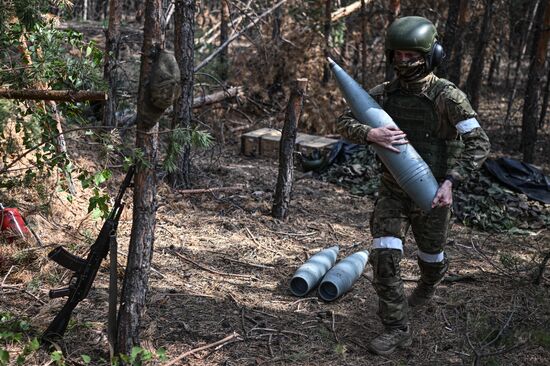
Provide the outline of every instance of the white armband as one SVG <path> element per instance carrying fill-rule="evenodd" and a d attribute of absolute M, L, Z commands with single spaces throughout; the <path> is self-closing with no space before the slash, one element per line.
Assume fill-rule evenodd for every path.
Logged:
<path fill-rule="evenodd" d="M 476 118 L 470 118 L 465 120 L 464 120 L 456 124 L 456 128 L 459 133 L 460 134 L 464 134 L 469 132 L 476 128 L 477 128 L 481 127 L 479 123 Z"/>

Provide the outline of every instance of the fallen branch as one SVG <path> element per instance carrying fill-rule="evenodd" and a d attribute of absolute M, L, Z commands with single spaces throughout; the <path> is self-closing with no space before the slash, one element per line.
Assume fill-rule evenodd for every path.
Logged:
<path fill-rule="evenodd" d="M 196 262 L 186 257 L 175 251 L 172 251 L 173 255 L 174 254 L 181 259 L 190 263 L 208 272 L 222 276 L 226 276 L 243 278 L 252 279 L 257 279 L 253 276 L 249 275 L 238 274 L 223 272 L 217 270 L 212 268 L 207 267 Z"/>
<path fill-rule="evenodd" d="M 42 305 L 46 305 L 46 303 L 37 296 L 33 294 L 29 291 L 21 287 L 21 285 L 3 285 L 1 289 L 3 291 L 8 290 L 18 292 L 22 292 L 32 297 L 42 304 Z"/>
<path fill-rule="evenodd" d="M 234 340 L 243 341 L 241 337 L 238 333 L 234 332 L 234 333 L 220 340 L 210 344 L 193 349 L 183 353 L 181 355 L 165 364 L 163 366 L 169 366 L 173 365 L 190 355 L 198 352 L 204 350 L 215 347 L 220 347 Z M 220 348 L 215 348 L 218 349 Z"/>
<path fill-rule="evenodd" d="M 213 93 L 208 95 L 204 95 L 197 97 L 193 99 L 193 108 L 196 108 L 212 104 L 231 98 L 241 96 L 243 95 L 243 87 L 231 87 L 231 88 Z"/>
<path fill-rule="evenodd" d="M 219 192 L 232 191 L 239 190 L 243 189 L 243 186 L 231 186 L 229 187 L 218 187 L 199 189 L 193 189 L 177 190 L 177 192 L 184 195 L 191 194 L 197 194 L 208 193 Z"/>
<path fill-rule="evenodd" d="M 346 17 L 355 12 L 361 9 L 361 1 L 357 1 L 353 3 L 344 7 L 340 8 L 335 11 L 331 13 L 331 22 L 334 22 L 344 17 Z M 373 0 L 365 0 L 365 5 L 366 5 L 372 1 Z"/>
<path fill-rule="evenodd" d="M 106 92 L 90 91 L 54 90 L 44 89 L 24 89 L 18 90 L 0 89 L 0 98 L 9 99 L 36 100 L 69 101 L 67 102 L 96 101 L 103 101 L 107 100 L 107 96 Z"/>

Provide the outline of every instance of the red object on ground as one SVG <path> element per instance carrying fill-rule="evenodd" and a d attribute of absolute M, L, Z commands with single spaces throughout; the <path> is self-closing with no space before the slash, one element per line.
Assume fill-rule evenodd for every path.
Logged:
<path fill-rule="evenodd" d="M 17 208 L 5 208 L 0 204 L 0 213 L 1 225 L 0 234 L 6 238 L 10 242 L 16 239 L 21 239 L 26 240 L 30 236 L 30 232 Z"/>

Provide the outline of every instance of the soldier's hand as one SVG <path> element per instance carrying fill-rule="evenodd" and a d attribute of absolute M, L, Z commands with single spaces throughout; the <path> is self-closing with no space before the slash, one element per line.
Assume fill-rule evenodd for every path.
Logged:
<path fill-rule="evenodd" d="M 432 208 L 441 207 L 446 207 L 451 205 L 453 200 L 452 197 L 452 184 L 449 180 L 445 180 L 441 185 L 437 191 L 435 196 L 432 202 Z"/>
<path fill-rule="evenodd" d="M 382 147 L 398 153 L 401 151 L 393 145 L 400 145 L 407 144 L 406 134 L 402 131 L 396 127 L 378 127 L 370 130 L 367 136 L 367 140 L 370 142 L 375 143 Z"/>

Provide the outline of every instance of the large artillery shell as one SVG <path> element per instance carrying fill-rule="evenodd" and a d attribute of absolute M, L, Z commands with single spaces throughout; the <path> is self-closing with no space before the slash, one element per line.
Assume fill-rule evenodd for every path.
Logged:
<path fill-rule="evenodd" d="M 422 210 L 429 211 L 438 188 L 438 184 L 431 171 L 427 165 L 411 144 L 399 145 L 394 146 L 399 149 L 400 154 L 373 144 L 376 153 L 400 186 Z M 355 118 L 360 122 L 375 128 L 396 126 L 395 122 L 365 90 L 339 66 L 329 57 L 330 66 L 340 89 Z"/>
<path fill-rule="evenodd" d="M 290 282 L 290 289 L 293 294 L 297 296 L 303 296 L 316 287 L 321 279 L 334 264 L 339 250 L 338 245 L 322 250 L 322 251 L 314 255 L 301 266 L 298 268 Z"/>
<path fill-rule="evenodd" d="M 361 275 L 365 267 L 368 260 L 369 253 L 365 250 L 353 254 L 343 259 L 326 274 L 322 280 L 318 292 L 320 297 L 326 301 L 332 301 L 339 297 L 350 289 L 354 283 Z"/>

